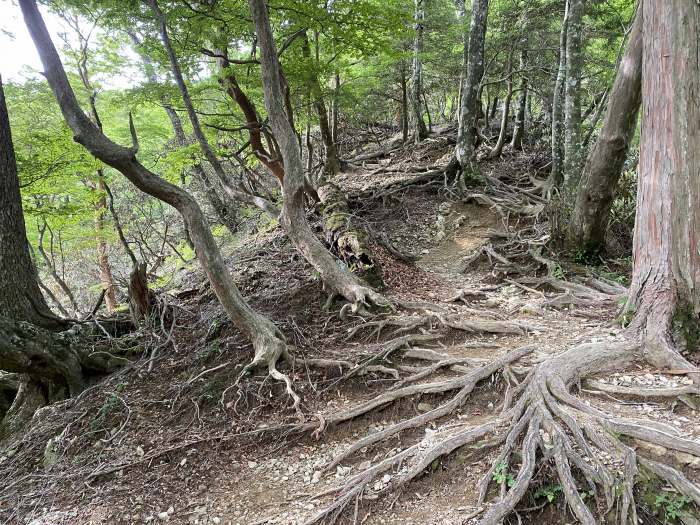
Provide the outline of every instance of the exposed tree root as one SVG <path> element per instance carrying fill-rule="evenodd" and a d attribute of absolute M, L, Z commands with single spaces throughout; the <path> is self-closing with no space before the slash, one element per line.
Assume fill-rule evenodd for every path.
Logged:
<path fill-rule="evenodd" d="M 524 334 L 529 331 L 544 330 L 544 327 L 530 323 L 518 321 L 471 319 L 463 319 L 463 312 L 454 314 L 443 314 L 431 311 L 421 315 L 391 317 L 364 323 L 355 327 L 349 331 L 348 339 L 357 335 L 361 330 L 372 329 L 368 337 L 379 337 L 384 329 L 388 327 L 394 329 L 394 333 L 404 333 L 419 329 L 446 328 L 475 333 L 512 334 Z M 489 316 L 493 315 L 489 312 L 476 311 L 472 310 L 468 313 L 474 313 Z"/>
<path fill-rule="evenodd" d="M 479 449 L 500 446 L 499 453 L 479 484 L 479 506 L 487 499 L 494 480 L 501 484 L 500 492 L 477 521 L 485 525 L 497 525 L 513 511 L 528 491 L 541 461 L 553 466 L 567 504 L 579 523 L 595 525 L 603 514 L 623 525 L 638 523 L 633 488 L 640 464 L 671 484 L 680 492 L 698 503 L 700 491 L 676 469 L 639 456 L 623 439 L 627 438 L 700 457 L 700 442 L 678 436 L 673 428 L 653 423 L 616 418 L 582 401 L 569 391 L 581 379 L 590 374 L 625 368 L 639 358 L 641 350 L 636 342 L 624 341 L 619 343 L 580 345 L 536 365 L 520 383 L 512 372 L 512 363 L 533 351 L 532 347 L 521 348 L 473 369 L 469 369 L 456 378 L 419 384 L 406 384 L 426 377 L 432 372 L 455 363 L 468 364 L 468 360 L 440 360 L 428 368 L 428 373 L 419 372 L 388 391 L 347 412 L 333 416 L 326 422 L 336 424 L 357 417 L 402 398 L 424 394 L 442 394 L 452 391 L 458 392 L 434 409 L 365 436 L 333 460 L 326 468 L 331 469 L 366 447 L 376 446 L 407 429 L 425 427 L 425 437 L 416 443 L 393 451 L 389 456 L 347 480 L 344 484 L 317 496 L 334 494 L 336 498 L 306 523 L 311 524 L 326 521 L 334 522 L 347 506 L 397 489 L 424 473 L 435 460 L 465 446 Z M 460 407 L 479 381 L 486 379 L 501 369 L 507 386 L 500 413 L 477 426 L 447 425 L 433 430 L 431 426 Z M 595 495 L 596 506 L 582 495 L 582 491 Z"/>

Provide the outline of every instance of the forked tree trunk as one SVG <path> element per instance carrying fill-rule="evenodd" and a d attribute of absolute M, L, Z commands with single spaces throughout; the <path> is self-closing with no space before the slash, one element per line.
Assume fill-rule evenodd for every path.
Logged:
<path fill-rule="evenodd" d="M 680 357 L 673 349 L 697 342 L 700 306 L 700 188 L 700 65 L 700 4 L 695 0 L 644 0 L 642 94 L 643 106 L 634 250 L 634 268 L 628 306 L 636 312 L 631 328 L 641 333 L 648 357 L 658 366 L 685 367 Z"/>
<path fill-rule="evenodd" d="M 283 197 L 283 207 L 280 222 L 294 244 L 319 273 L 323 281 L 333 292 L 343 296 L 355 306 L 371 301 L 384 301 L 380 296 L 364 285 L 345 267 L 338 264 L 330 253 L 314 234 L 307 221 L 304 211 L 304 182 L 302 161 L 295 132 L 286 113 L 285 98 L 280 66 L 269 22 L 266 2 L 262 0 L 249 0 L 250 7 L 258 39 L 265 104 L 273 132 L 279 144 L 281 153 L 284 160 L 285 176 L 282 189 Z"/>
<path fill-rule="evenodd" d="M 177 209 L 186 222 L 192 237 L 198 259 L 223 307 L 233 322 L 253 344 L 257 359 L 270 357 L 276 358 L 286 353 L 286 345 L 281 334 L 270 320 L 252 310 L 238 290 L 227 268 L 215 239 L 210 231 L 200 207 L 188 192 L 151 172 L 137 160 L 135 149 L 121 146 L 111 141 L 90 121 L 80 107 L 66 75 L 65 71 L 34 0 L 19 0 L 27 27 L 38 51 L 45 69 L 45 75 L 76 141 L 81 144 L 91 153 L 106 164 L 119 171 L 139 189 Z"/>
<path fill-rule="evenodd" d="M 571 194 L 575 191 L 580 179 L 583 160 L 581 124 L 581 79 L 583 62 L 582 43 L 582 28 L 584 9 L 584 0 L 569 0 L 570 4 L 568 25 L 566 41 L 566 69 L 564 119 L 564 185 L 566 193 Z"/>
<path fill-rule="evenodd" d="M 563 145 L 564 87 L 566 75 L 566 56 L 567 38 L 569 15 L 569 0 L 565 0 L 565 9 L 560 33 L 559 54 L 559 63 L 556 78 L 553 89 L 553 93 L 551 117 L 551 149 L 552 161 L 548 185 L 553 188 L 559 188 L 563 182 L 564 164 L 564 149 Z"/>
<path fill-rule="evenodd" d="M 468 41 L 467 60 L 467 70 L 462 93 L 457 141 L 455 152 L 456 159 L 462 170 L 470 166 L 474 151 L 475 140 L 477 135 L 476 122 L 480 108 L 479 93 L 480 85 L 484 70 L 484 51 L 487 23 L 489 0 L 472 0 L 471 24 Z"/>
<path fill-rule="evenodd" d="M 424 0 L 415 0 L 414 10 L 415 30 L 413 52 L 413 59 L 411 85 L 410 96 L 414 141 L 417 145 L 428 133 L 423 118 L 421 106 L 422 88 L 422 59 L 421 57 L 423 45 L 424 19 L 425 15 L 424 6 Z"/>
<path fill-rule="evenodd" d="M 643 23 L 642 6 L 640 2 L 633 24 L 625 52 L 620 62 L 612 89 L 603 125 L 596 142 L 588 156 L 580 184 L 577 191 L 569 235 L 569 243 L 572 250 L 579 250 L 587 256 L 594 256 L 604 249 L 606 232 L 611 208 L 620 175 L 635 131 L 642 92 L 642 58 L 643 46 L 642 27 Z"/>

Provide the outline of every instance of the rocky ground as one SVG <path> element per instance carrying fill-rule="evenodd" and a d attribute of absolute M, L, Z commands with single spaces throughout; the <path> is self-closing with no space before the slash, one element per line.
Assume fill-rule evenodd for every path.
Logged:
<path fill-rule="evenodd" d="M 497 414 L 506 392 L 503 372 L 478 383 L 466 402 L 448 417 L 394 436 L 376 446 L 364 448 L 327 471 L 326 467 L 359 438 L 378 432 L 403 419 L 433 410 L 443 400 L 440 394 L 424 394 L 398 400 L 324 430 L 323 421 L 359 405 L 417 372 L 432 358 L 461 360 L 458 365 L 437 369 L 415 384 L 456 377 L 529 344 L 535 349 L 512 366 L 528 367 L 581 342 L 614 341 L 621 339 L 616 302 L 567 303 L 566 290 L 531 285 L 526 278 L 549 274 L 568 283 L 593 276 L 541 264 L 514 274 L 506 269 L 513 238 L 541 233 L 532 223 L 538 209 L 515 217 L 476 192 L 465 198 L 439 180 L 422 182 L 382 196 L 390 185 L 414 177 L 416 173 L 380 171 L 393 166 L 428 166 L 440 162 L 448 142 L 439 137 L 434 142 L 401 157 L 356 166 L 337 179 L 349 192 L 370 191 L 377 195 L 363 202 L 357 214 L 396 248 L 419 259 L 413 264 L 400 261 L 378 244 L 374 247 L 383 266 L 387 297 L 397 306 L 397 313 L 340 321 L 338 304 L 323 312 L 326 296 L 314 274 L 276 228 L 254 234 L 233 250 L 230 261 L 237 281 L 254 306 L 272 317 L 294 346 L 295 361 L 287 369 L 301 398 L 306 422 L 318 422 L 318 432 L 301 432 L 282 387 L 259 373 L 233 388 L 235 370 L 250 359 L 251 349 L 226 320 L 198 270 L 185 271 L 174 280 L 168 295 L 175 308 L 177 325 L 170 340 L 154 333 L 113 342 L 114 346 L 133 346 L 134 364 L 70 401 L 42 410 L 24 441 L 0 454 L 0 522 L 38 525 L 118 523 L 257 524 L 303 524 L 333 500 L 330 490 L 411 443 L 430 443 L 431 436 L 476 426 Z M 389 490 L 409 466 L 400 465 L 375 478 L 364 490 L 362 506 L 350 503 L 340 523 L 393 524 L 476 524 L 483 507 L 478 501 L 477 483 L 491 466 L 498 449 L 466 448 L 432 462 L 422 475 L 397 491 Z M 607 412 L 649 421 L 671 435 L 700 439 L 700 417 L 693 383 L 685 376 L 635 368 L 584 382 L 578 392 L 584 402 Z M 574 523 L 557 484 L 545 472 L 516 510 L 512 523 Z M 693 504 L 678 500 L 668 486 L 659 488 L 666 499 L 648 498 L 641 483 L 638 498 L 643 523 L 680 522 L 668 512 L 677 503 L 686 523 L 692 523 Z M 314 358 L 360 363 L 384 351 L 398 337 L 409 334 L 424 336 L 401 346 L 363 373 L 348 377 L 342 366 L 317 369 L 309 365 Z M 672 453 L 660 446 L 651 453 L 674 462 L 697 484 L 700 480 L 700 461 L 690 454 Z M 440 319 L 496 323 L 518 328 L 508 331 L 444 327 Z M 496 173 L 508 169 L 532 169 L 512 158 L 486 167 Z M 630 385 L 646 389 L 643 399 L 624 392 Z M 667 389 L 688 388 L 687 396 L 665 395 Z"/>

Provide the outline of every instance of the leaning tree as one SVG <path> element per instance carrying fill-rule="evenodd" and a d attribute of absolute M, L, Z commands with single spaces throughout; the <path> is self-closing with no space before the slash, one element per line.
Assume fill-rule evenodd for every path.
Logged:
<path fill-rule="evenodd" d="M 253 310 L 248 304 L 236 286 L 198 203 L 187 191 L 163 179 L 144 166 L 138 159 L 138 141 L 132 125 L 133 147 L 125 147 L 110 140 L 81 109 L 42 17 L 34 0 L 20 0 L 20 4 L 27 27 L 37 49 L 45 69 L 44 73 L 67 123 L 74 135 L 74 140 L 82 145 L 98 159 L 119 172 L 140 190 L 174 207 L 182 216 L 190 233 L 199 262 L 206 274 L 214 292 L 233 323 L 252 343 L 255 353 L 253 361 L 245 367 L 244 372 L 260 364 L 266 364 L 271 376 L 286 382 L 289 392 L 298 404 L 298 397 L 292 392 L 289 379 L 276 370 L 276 364 L 279 359 L 287 356 L 287 348 L 284 336 L 268 318 Z"/>
<path fill-rule="evenodd" d="M 617 416 L 577 397 L 572 391 L 589 376 L 623 370 L 641 361 L 675 374 L 685 374 L 693 381 L 691 386 L 650 390 L 640 387 L 614 387 L 615 394 L 631 396 L 677 396 L 699 392 L 700 374 L 680 353 L 698 342 L 700 297 L 697 285 L 700 280 L 700 126 L 700 61 L 700 4 L 695 0 L 643 0 L 643 52 L 642 95 L 644 102 L 632 286 L 629 291 L 627 315 L 632 321 L 616 340 L 585 343 L 533 365 L 522 380 L 507 379 L 507 389 L 500 410 L 485 421 L 472 426 L 448 425 L 426 432 L 425 438 L 412 446 L 393 448 L 391 453 L 349 479 L 339 489 L 337 498 L 307 523 L 316 523 L 339 512 L 347 505 L 360 499 L 375 480 L 394 468 L 394 475 L 381 492 L 394 490 L 422 475 L 439 458 L 464 447 L 479 450 L 499 446 L 494 462 L 478 484 L 480 508 L 495 481 L 501 480 L 500 496 L 477 514 L 481 525 L 498 525 L 517 508 L 536 478 L 556 477 L 569 508 L 579 523 L 594 525 L 604 520 L 625 525 L 638 522 L 635 485 L 642 470 L 672 485 L 684 497 L 700 506 L 700 489 L 679 470 L 664 460 L 700 455 L 700 442 L 671 427 Z M 424 428 L 459 409 L 479 382 L 504 367 L 535 352 L 534 344 L 513 351 L 480 367 L 466 371 L 461 377 L 402 386 L 337 415 L 326 424 L 338 424 L 410 396 L 454 393 L 435 408 L 366 435 L 333 460 L 331 468 L 360 451 L 387 441 L 395 447 L 394 437 L 408 429 Z M 610 283 L 590 280 L 595 289 L 581 285 L 571 286 L 572 297 L 579 291 L 614 305 L 628 290 Z M 605 391 L 606 385 L 598 381 L 595 386 Z"/>
<path fill-rule="evenodd" d="M 642 39 L 643 8 L 640 3 L 633 23 L 625 52 L 619 64 L 602 127 L 595 144 L 588 155 L 580 182 L 576 194 L 569 233 L 570 245 L 588 256 L 596 255 L 604 248 L 606 232 L 611 209 L 619 180 L 636 127 L 641 99 L 641 93 L 643 38 Z"/>

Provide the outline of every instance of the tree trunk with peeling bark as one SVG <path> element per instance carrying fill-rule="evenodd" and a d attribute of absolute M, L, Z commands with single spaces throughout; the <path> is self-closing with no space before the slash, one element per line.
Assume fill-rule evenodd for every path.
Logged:
<path fill-rule="evenodd" d="M 462 92 L 457 140 L 455 151 L 456 160 L 463 171 L 470 166 L 474 152 L 474 147 L 477 136 L 476 121 L 479 114 L 479 97 L 480 85 L 484 70 L 484 51 L 489 3 L 489 0 L 472 0 L 471 24 L 468 41 L 466 74 Z"/>
<path fill-rule="evenodd" d="M 634 136 L 641 99 L 643 37 L 642 33 L 643 17 L 642 12 L 643 8 L 640 2 L 633 24 L 625 52 L 620 62 L 602 127 L 595 144 L 589 153 L 576 196 L 569 235 L 569 244 L 572 250 L 577 250 L 589 257 L 597 255 L 604 249 L 606 232 L 611 208 L 619 180 L 631 141 Z"/>
<path fill-rule="evenodd" d="M 700 310 L 700 250 L 700 121 L 700 65 L 697 60 L 700 55 L 700 5 L 694 0 L 643 0 L 643 24 L 642 92 L 643 106 L 636 219 L 633 254 L 634 266 L 628 306 L 635 314 L 630 328 L 639 332 L 645 345 L 645 352 L 656 365 L 677 368 L 687 365 L 677 351 L 689 345 L 697 345 L 700 325 L 697 317 Z"/>
<path fill-rule="evenodd" d="M 341 295 L 357 309 L 371 302 L 385 304 L 385 300 L 358 279 L 344 266 L 339 264 L 314 234 L 307 221 L 304 210 L 304 186 L 303 167 L 296 134 L 290 123 L 287 111 L 281 69 L 269 22 L 266 2 L 262 0 L 249 0 L 250 7 L 258 39 L 265 104 L 273 132 L 279 145 L 284 162 L 285 174 L 282 190 L 283 196 L 283 207 L 280 222 L 294 244 L 319 273 L 325 285 L 329 287 L 333 293 Z"/>

